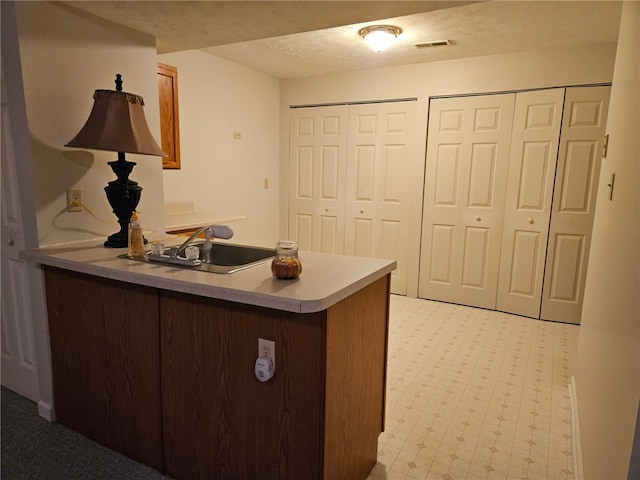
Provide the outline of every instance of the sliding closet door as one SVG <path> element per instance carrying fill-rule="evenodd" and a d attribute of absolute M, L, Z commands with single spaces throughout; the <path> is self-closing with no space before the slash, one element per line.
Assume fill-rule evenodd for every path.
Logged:
<path fill-rule="evenodd" d="M 419 236 L 419 215 L 411 222 L 413 208 L 411 204 L 412 192 L 420 192 L 423 161 L 417 162 L 416 154 L 419 140 L 416 129 L 416 101 L 354 105 L 349 107 L 348 159 L 346 197 L 345 254 L 397 260 L 397 268 L 391 275 L 391 292 L 405 295 L 407 291 L 407 269 L 410 232 Z"/>
<path fill-rule="evenodd" d="M 497 280 L 511 133 L 515 94 L 435 99 L 430 102 L 419 287 L 419 297 L 495 309 Z"/>
<path fill-rule="evenodd" d="M 581 87 L 567 89 L 554 195 L 545 274 L 541 315 L 542 319 L 576 323 L 580 321 L 597 190 L 597 181 L 600 173 L 602 146 L 607 118 L 610 87 Z"/>
<path fill-rule="evenodd" d="M 289 236 L 298 242 L 301 250 L 318 251 L 329 253 L 344 253 L 344 227 L 347 132 L 347 106 L 329 106 L 314 108 L 292 109 L 290 115 L 290 157 Z"/>
<path fill-rule="evenodd" d="M 496 309 L 535 318 L 539 318 L 548 234 L 564 97 L 564 89 L 517 93 L 512 137 L 506 200 Z"/>

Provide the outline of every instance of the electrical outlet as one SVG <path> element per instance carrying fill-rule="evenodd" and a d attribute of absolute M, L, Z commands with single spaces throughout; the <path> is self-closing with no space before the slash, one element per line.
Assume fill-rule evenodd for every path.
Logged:
<path fill-rule="evenodd" d="M 273 363 L 274 369 L 275 371 L 275 341 L 268 340 L 260 338 L 258 338 L 258 356 L 260 357 L 265 356 L 270 358 Z"/>
<path fill-rule="evenodd" d="M 67 212 L 79 212 L 83 211 L 83 189 L 67 189 Z"/>

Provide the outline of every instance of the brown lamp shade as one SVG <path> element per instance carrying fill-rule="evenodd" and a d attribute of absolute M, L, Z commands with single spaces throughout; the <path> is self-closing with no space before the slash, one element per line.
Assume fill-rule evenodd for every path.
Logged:
<path fill-rule="evenodd" d="M 162 156 L 166 155 L 153 138 L 146 121 L 143 110 L 144 102 L 141 96 L 120 91 L 108 90 L 96 90 L 94 94 L 94 105 L 89 117 L 82 129 L 66 146 L 139 154 Z"/>

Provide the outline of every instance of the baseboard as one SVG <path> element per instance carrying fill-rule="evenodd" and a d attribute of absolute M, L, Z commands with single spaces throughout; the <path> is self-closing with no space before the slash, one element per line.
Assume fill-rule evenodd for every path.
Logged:
<path fill-rule="evenodd" d="M 50 422 L 55 421 L 55 414 L 52 405 L 48 403 L 40 400 L 37 404 L 38 408 L 38 412 L 39 416 L 45 419 Z"/>
<path fill-rule="evenodd" d="M 572 432 L 573 468 L 575 480 L 583 480 L 584 476 L 582 458 L 581 444 L 579 422 L 578 413 L 577 394 L 575 382 L 575 377 L 571 376 L 571 382 L 568 386 L 570 403 Z"/>

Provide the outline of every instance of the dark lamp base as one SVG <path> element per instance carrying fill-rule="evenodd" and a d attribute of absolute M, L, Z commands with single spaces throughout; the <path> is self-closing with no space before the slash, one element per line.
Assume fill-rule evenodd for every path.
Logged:
<path fill-rule="evenodd" d="M 128 177 L 136 163 L 132 162 L 126 161 L 124 152 L 118 152 L 118 161 L 108 162 L 117 177 L 117 179 L 108 183 L 105 189 L 108 201 L 118 219 L 118 223 L 120 226 L 120 231 L 110 235 L 104 243 L 104 247 L 117 248 L 124 248 L 128 247 L 128 228 L 131 217 L 139 202 L 142 189 L 137 182 L 130 180 Z M 144 239 L 145 245 L 148 241 Z"/>
<path fill-rule="evenodd" d="M 122 234 L 122 232 L 118 232 L 109 236 L 104 243 L 104 247 L 115 248 L 128 248 L 128 233 Z M 143 241 L 145 245 L 149 242 L 147 239 L 143 237 Z"/>

